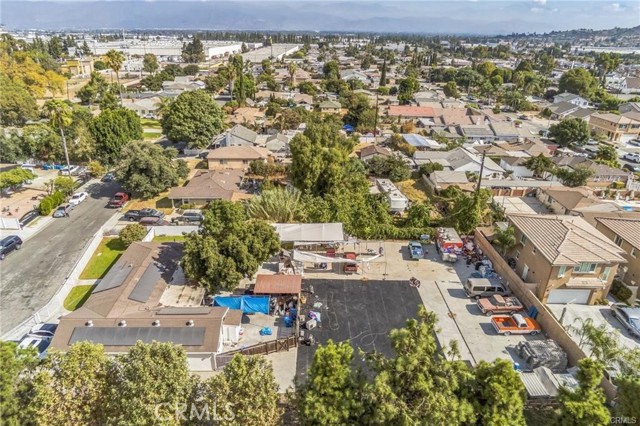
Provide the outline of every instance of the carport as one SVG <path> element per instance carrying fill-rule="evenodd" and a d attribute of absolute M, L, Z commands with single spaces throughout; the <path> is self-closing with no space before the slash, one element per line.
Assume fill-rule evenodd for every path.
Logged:
<path fill-rule="evenodd" d="M 293 325 L 298 313 L 299 308 L 298 303 L 300 297 L 302 282 L 302 275 L 296 275 L 274 274 L 273 275 L 263 274 L 259 274 L 256 279 L 256 283 L 254 289 L 254 294 L 259 295 L 267 295 L 270 297 L 269 306 L 269 313 L 278 315 L 283 317 L 285 325 L 289 327 Z"/>

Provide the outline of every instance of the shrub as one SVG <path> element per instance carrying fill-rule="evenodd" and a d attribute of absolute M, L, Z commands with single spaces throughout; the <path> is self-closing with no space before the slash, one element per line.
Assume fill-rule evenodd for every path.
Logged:
<path fill-rule="evenodd" d="M 58 176 L 54 181 L 54 188 L 58 191 L 63 193 L 66 195 L 70 194 L 75 190 L 76 184 L 73 178 L 65 176 Z"/>
<path fill-rule="evenodd" d="M 195 209 L 197 208 L 196 204 L 190 203 L 185 203 L 181 205 L 180 206 L 180 210 L 185 211 L 183 210 Z"/>
<path fill-rule="evenodd" d="M 38 208 L 40 215 L 46 216 L 50 214 L 53 209 L 53 203 L 51 197 L 46 197 L 41 200 L 41 201 L 38 207 Z"/>
<path fill-rule="evenodd" d="M 88 171 L 89 175 L 93 177 L 97 177 L 101 176 L 105 173 L 105 169 L 99 162 L 94 160 L 95 161 L 90 161 L 88 165 Z"/>
<path fill-rule="evenodd" d="M 59 191 L 55 191 L 51 196 L 53 203 L 53 208 L 57 207 L 62 204 L 65 200 L 65 195 L 63 192 Z"/>
<path fill-rule="evenodd" d="M 618 300 L 626 303 L 632 295 L 632 291 L 619 281 L 614 279 L 609 293 L 613 296 Z"/>
<path fill-rule="evenodd" d="M 120 239 L 125 247 L 127 247 L 136 241 L 140 241 L 144 238 L 147 233 L 146 228 L 142 225 L 138 223 L 126 225 L 120 232 L 119 235 Z"/>

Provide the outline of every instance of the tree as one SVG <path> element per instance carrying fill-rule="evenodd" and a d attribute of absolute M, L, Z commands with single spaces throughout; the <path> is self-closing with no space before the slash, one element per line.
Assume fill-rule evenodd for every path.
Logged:
<path fill-rule="evenodd" d="M 205 147 L 211 144 L 213 137 L 221 133 L 224 128 L 224 114 L 221 108 L 209 94 L 203 89 L 181 93 L 170 105 L 167 114 L 163 115 L 161 121 L 163 132 L 172 142 L 186 142 L 189 147 Z"/>
<path fill-rule="evenodd" d="M 445 96 L 454 98 L 458 98 L 459 97 L 459 93 L 455 81 L 450 81 L 445 84 L 443 88 Z"/>
<path fill-rule="evenodd" d="M 76 187 L 76 183 L 74 179 L 68 176 L 57 176 L 54 181 L 54 187 L 55 191 L 59 191 L 66 196 L 72 194 Z"/>
<path fill-rule="evenodd" d="M 292 223 L 301 220 L 303 216 L 302 208 L 301 195 L 299 191 L 282 188 L 275 188 L 271 190 L 263 191 L 260 196 L 251 198 L 247 204 L 247 212 L 250 217 L 277 223 Z"/>
<path fill-rule="evenodd" d="M 431 223 L 431 214 L 433 209 L 431 204 L 427 201 L 422 202 L 415 202 L 411 204 L 407 211 L 407 218 L 404 225 L 408 227 L 421 228 L 426 229 L 430 227 Z"/>
<path fill-rule="evenodd" d="M 583 120 L 579 118 L 571 118 L 560 121 L 560 123 L 550 126 L 549 130 L 550 136 L 554 138 L 559 145 L 564 147 L 571 146 L 580 146 L 585 144 L 590 138 L 590 131 L 587 123 Z"/>
<path fill-rule="evenodd" d="M 600 144 L 595 158 L 596 162 L 607 165 L 614 168 L 619 168 L 620 164 L 618 160 L 618 155 L 616 150 L 614 146 L 606 144 Z"/>
<path fill-rule="evenodd" d="M 132 110 L 121 108 L 104 110 L 90 122 L 89 128 L 96 141 L 96 157 L 104 164 L 116 164 L 121 158 L 121 149 L 133 140 L 141 140 L 143 134 L 140 119 Z"/>
<path fill-rule="evenodd" d="M 189 63 L 196 63 L 203 62 L 207 59 L 204 51 L 204 47 L 200 39 L 196 35 L 192 41 L 184 45 L 182 49 L 182 58 L 184 62 Z"/>
<path fill-rule="evenodd" d="M 418 91 L 420 87 L 418 80 L 412 75 L 411 75 L 400 81 L 398 89 L 398 99 L 401 104 L 408 104 L 413 98 L 414 93 Z"/>
<path fill-rule="evenodd" d="M 491 77 L 493 72 L 496 70 L 496 65 L 492 62 L 487 62 L 489 61 L 481 63 L 480 64 L 476 66 L 476 71 L 486 78 L 490 78 Z"/>
<path fill-rule="evenodd" d="M 579 95 L 588 99 L 594 94 L 598 86 L 598 83 L 595 77 L 584 68 L 576 68 L 568 71 L 561 76 L 559 82 L 559 92 L 568 92 Z"/>
<path fill-rule="evenodd" d="M 577 187 L 586 185 L 588 180 L 595 172 L 585 166 L 577 166 L 572 170 L 570 169 L 560 168 L 555 171 L 555 175 L 559 178 L 562 184 L 569 187 Z"/>
<path fill-rule="evenodd" d="M 553 171 L 554 167 L 554 163 L 549 157 L 545 157 L 542 153 L 537 156 L 533 157 L 529 157 L 523 164 L 526 168 L 532 171 L 536 177 L 542 177 L 545 172 L 549 172 Z"/>
<path fill-rule="evenodd" d="M 387 70 L 387 68 L 386 57 L 383 61 L 379 86 L 383 87 L 386 86 L 387 80 L 386 74 Z"/>
<path fill-rule="evenodd" d="M 389 156 L 375 156 L 367 162 L 368 169 L 374 176 L 379 177 L 388 178 L 394 182 L 406 180 L 411 177 L 411 171 L 410 169 L 401 156 L 395 155 Z"/>
<path fill-rule="evenodd" d="M 115 173 L 117 179 L 125 189 L 140 195 L 144 198 L 150 198 L 173 186 L 177 186 L 181 180 L 187 177 L 189 170 L 185 161 L 180 159 L 176 160 L 177 152 L 176 148 L 163 148 L 158 145 L 137 141 L 126 145 L 121 152 L 121 159 Z"/>
<path fill-rule="evenodd" d="M 30 171 L 25 169 L 20 168 L 16 168 L 5 172 L 0 172 L 0 189 L 11 188 L 20 185 L 25 182 L 34 179 L 35 175 Z"/>
<path fill-rule="evenodd" d="M 297 66 L 295 62 L 290 62 L 287 66 L 287 71 L 289 75 L 290 81 L 289 86 L 291 89 L 296 86 L 295 79 L 295 75 L 297 71 Z"/>
<path fill-rule="evenodd" d="M 473 233 L 476 227 L 483 223 L 491 196 L 490 191 L 484 188 L 478 192 L 473 194 L 464 193 L 458 186 L 451 186 L 440 192 L 439 197 L 439 201 L 442 207 L 444 219 L 445 223 L 455 228 L 459 233 L 466 234 Z"/>
<path fill-rule="evenodd" d="M 502 255 L 505 256 L 511 250 L 515 247 L 516 244 L 515 229 L 511 226 L 504 228 L 505 229 L 496 227 L 496 231 L 493 243 L 495 245 L 502 249 Z"/>
<path fill-rule="evenodd" d="M 309 95 L 314 96 L 317 94 L 318 90 L 316 86 L 310 81 L 305 81 L 298 84 L 297 87 L 300 93 Z"/>
<path fill-rule="evenodd" d="M 86 342 L 74 344 L 66 353 L 56 351 L 48 354 L 46 362 L 46 368 L 40 370 L 34 381 L 32 407 L 34 411 L 34 418 L 38 418 L 38 424 L 55 425 L 67 425 L 78 424 L 99 426 L 106 423 L 109 418 L 109 414 L 106 409 L 107 405 L 108 383 L 112 361 L 106 355 L 102 346 Z"/>
<path fill-rule="evenodd" d="M 24 88 L 10 80 L 6 75 L 0 73 L 0 87 L 3 87 L 0 91 L 0 125 L 5 126 L 23 126 L 29 120 L 37 118 L 38 110 L 35 98 Z"/>
<path fill-rule="evenodd" d="M 109 84 L 101 74 L 97 72 L 92 72 L 91 74 L 90 81 L 77 92 L 76 96 L 80 99 L 82 104 L 94 104 L 100 101 L 106 93 L 114 87 L 109 85 Z"/>
<path fill-rule="evenodd" d="M 184 75 L 189 76 L 196 76 L 199 72 L 200 70 L 198 65 L 196 64 L 189 64 L 183 68 L 183 71 Z"/>
<path fill-rule="evenodd" d="M 221 374 L 206 381 L 204 385 L 207 390 L 203 396 L 202 402 L 208 402 L 210 409 L 215 405 L 219 416 L 225 412 L 221 402 L 227 402 L 227 411 L 233 414 L 233 421 L 221 424 L 255 426 L 275 426 L 280 424 L 280 414 L 278 388 L 271 364 L 266 358 L 259 356 L 249 356 L 236 354 L 226 366 Z"/>
<path fill-rule="evenodd" d="M 574 392 L 565 388 L 561 388 L 558 397 L 561 407 L 561 413 L 558 424 L 562 426 L 604 426 L 610 424 L 611 415 L 605 405 L 605 397 L 603 392 L 599 385 L 603 377 L 603 367 L 601 363 L 590 358 L 584 358 L 577 362 L 579 369 L 577 375 L 579 386 Z"/>
<path fill-rule="evenodd" d="M 258 269 L 259 265 L 280 249 L 279 239 L 272 226 L 267 222 L 261 220 L 249 219 L 242 205 L 215 199 L 205 211 L 205 217 L 203 225 L 198 233 L 192 233 L 187 236 L 184 245 L 184 255 L 182 263 L 186 276 L 193 280 L 213 293 L 222 290 L 233 290 L 242 278 L 253 276 Z"/>
<path fill-rule="evenodd" d="M 427 163 L 423 164 L 419 167 L 419 171 L 420 177 L 424 175 L 428 176 L 435 171 L 442 171 L 444 168 L 442 164 L 433 162 L 435 163 Z"/>
<path fill-rule="evenodd" d="M 475 369 L 475 378 L 473 386 L 474 394 L 473 400 L 475 413 L 477 417 L 477 425 L 484 426 L 502 425 L 525 426 L 524 409 L 524 404 L 526 393 L 523 383 L 510 361 L 499 359 L 491 363 L 482 360 Z"/>
<path fill-rule="evenodd" d="M 151 74 L 155 74 L 155 73 L 159 68 L 159 66 L 157 58 L 155 54 L 149 53 L 144 55 L 143 60 L 143 71 L 144 71 Z"/>
<path fill-rule="evenodd" d="M 129 247 L 133 242 L 140 241 L 146 236 L 147 232 L 146 227 L 138 223 L 133 223 L 125 226 L 119 233 L 119 237 L 125 247 Z"/>
<path fill-rule="evenodd" d="M 640 412 L 640 401 L 637 397 L 640 393 L 640 376 L 625 375 L 616 379 L 617 391 L 617 398 L 614 412 L 616 416 L 624 418 L 631 418 L 638 415 L 636 414 Z"/>
<path fill-rule="evenodd" d="M 327 61 L 323 66 L 323 72 L 325 80 L 340 80 L 340 73 L 339 64 L 335 61 Z"/>
<path fill-rule="evenodd" d="M 297 404 L 302 423 L 309 426 L 336 426 L 348 424 L 359 424 L 359 419 L 363 412 L 363 407 L 358 377 L 351 370 L 351 365 L 353 361 L 353 350 L 348 341 L 336 344 L 330 339 L 326 345 L 318 347 L 314 354 L 313 362 L 309 370 L 306 383 L 298 389 L 299 396 Z"/>
<path fill-rule="evenodd" d="M 98 161 L 94 160 L 93 160 L 91 161 L 90 161 L 87 167 L 89 175 L 95 178 L 95 177 L 99 177 L 105 174 L 106 170 Z"/>
<path fill-rule="evenodd" d="M 72 121 L 72 110 L 69 104 L 63 101 L 53 99 L 46 102 L 44 106 L 44 114 L 49 117 L 51 126 L 59 130 L 62 141 L 64 152 L 67 168 L 67 170 L 70 170 L 70 164 L 64 128 L 70 125 Z"/>
<path fill-rule="evenodd" d="M 124 54 L 122 52 L 112 49 L 105 54 L 105 62 L 109 68 L 116 73 L 117 82 L 120 89 L 120 100 L 122 104 L 122 94 L 120 82 L 119 77 L 119 73 L 125 60 Z"/>
<path fill-rule="evenodd" d="M 0 372 L 0 418 L 3 425 L 10 426 L 17 426 L 28 424 L 29 418 L 29 414 L 26 409 L 26 404 L 24 403 L 23 394 L 27 388 L 25 379 L 29 378 L 38 361 L 36 352 L 33 348 L 25 349 L 18 349 L 16 342 L 6 341 L 0 341 L 0 365 L 2 365 Z"/>

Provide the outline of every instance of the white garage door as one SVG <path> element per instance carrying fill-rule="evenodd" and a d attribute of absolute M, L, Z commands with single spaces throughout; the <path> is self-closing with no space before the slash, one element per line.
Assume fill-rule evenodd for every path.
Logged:
<path fill-rule="evenodd" d="M 547 304 L 564 304 L 568 303 L 579 304 L 587 304 L 591 291 L 592 290 L 552 290 L 549 295 L 547 302 Z"/>

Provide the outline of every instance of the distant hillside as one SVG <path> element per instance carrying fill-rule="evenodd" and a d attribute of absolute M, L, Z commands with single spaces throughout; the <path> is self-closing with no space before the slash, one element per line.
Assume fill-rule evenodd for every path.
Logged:
<path fill-rule="evenodd" d="M 636 38 L 640 39 L 640 25 L 629 28 L 617 28 L 598 30 L 586 29 L 582 29 L 563 31 L 553 31 L 542 34 L 536 34 L 536 36 L 556 40 L 568 40 L 604 38 L 609 38 L 615 41 L 615 39 L 627 38 Z M 515 38 L 530 38 L 532 34 L 513 34 L 511 35 L 502 37 Z"/>

